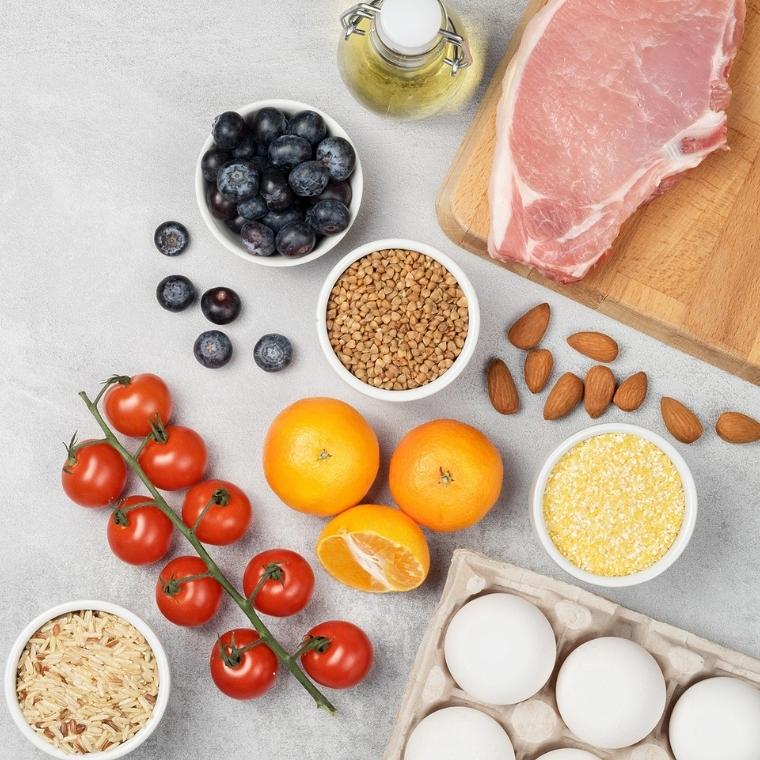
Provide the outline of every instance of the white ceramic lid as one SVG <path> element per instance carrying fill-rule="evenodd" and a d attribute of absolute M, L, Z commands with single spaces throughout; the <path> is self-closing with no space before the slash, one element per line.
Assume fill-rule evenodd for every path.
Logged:
<path fill-rule="evenodd" d="M 385 45 L 402 55 L 420 55 L 432 49 L 436 44 L 443 21 L 442 7 L 437 0 L 384 0 L 376 18 L 376 27 L 379 37 Z"/>

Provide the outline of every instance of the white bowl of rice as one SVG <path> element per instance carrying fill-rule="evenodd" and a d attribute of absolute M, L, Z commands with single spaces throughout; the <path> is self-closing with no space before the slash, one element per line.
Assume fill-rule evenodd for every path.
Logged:
<path fill-rule="evenodd" d="M 19 730 L 37 749 L 57 759 L 85 755 L 89 758 L 120 758 L 135 750 L 153 733 L 165 712 L 170 689 L 170 672 L 166 654 L 157 637 L 144 621 L 125 608 L 105 601 L 79 600 L 59 605 L 39 615 L 24 628 L 12 647 L 4 672 L 4 688 L 7 705 Z"/>

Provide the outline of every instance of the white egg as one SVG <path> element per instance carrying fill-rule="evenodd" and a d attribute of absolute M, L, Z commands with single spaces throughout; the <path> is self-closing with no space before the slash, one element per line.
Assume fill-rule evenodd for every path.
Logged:
<path fill-rule="evenodd" d="M 760 690 L 741 680 L 729 677 L 715 677 L 697 683 L 684 692 L 674 707 L 669 724 L 669 736 L 672 750 L 677 760 L 758 760 L 760 756 Z"/>
<path fill-rule="evenodd" d="M 651 654 L 631 640 L 617 637 L 602 637 L 590 641 L 576 648 L 566 659 L 559 671 L 556 687 L 556 698 L 561 717 L 575 736 L 594 747 L 616 749 L 630 746 L 644 738 L 653 730 L 663 714 L 666 700 L 666 685 L 661 669 Z"/>
<path fill-rule="evenodd" d="M 598 756 L 592 754 L 584 750 L 573 748 L 567 748 L 551 751 L 541 756 L 536 760 L 599 760 Z"/>
<path fill-rule="evenodd" d="M 444 643 L 444 655 L 449 671 L 459 687 L 473 697 L 483 702 L 496 705 L 511 705 L 528 699 L 540 690 L 548 681 L 556 661 L 556 643 L 553 630 L 548 620 L 536 606 L 522 598 L 511 594 L 495 593 L 476 598 L 463 606 L 453 617 L 446 632 Z"/>
<path fill-rule="evenodd" d="M 504 729 L 492 718 L 486 714 L 473 708 L 456 706 L 441 709 L 426 716 L 414 729 L 408 738 L 403 760 L 486 760 L 515 760 L 513 745 Z"/>

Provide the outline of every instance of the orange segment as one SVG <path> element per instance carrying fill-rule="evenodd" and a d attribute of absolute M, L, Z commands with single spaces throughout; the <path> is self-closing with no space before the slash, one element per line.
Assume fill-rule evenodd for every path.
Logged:
<path fill-rule="evenodd" d="M 327 524 L 319 538 L 316 550 L 320 562 L 333 577 L 352 588 L 369 592 L 407 591 L 417 587 L 424 581 L 428 573 L 430 558 L 426 539 L 420 528 L 408 517 L 397 509 L 380 505 L 360 505 L 340 514 Z"/>

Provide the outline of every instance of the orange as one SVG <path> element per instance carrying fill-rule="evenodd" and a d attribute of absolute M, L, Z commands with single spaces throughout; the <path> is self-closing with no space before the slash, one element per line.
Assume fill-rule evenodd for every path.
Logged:
<path fill-rule="evenodd" d="M 296 510 L 319 516 L 332 516 L 356 504 L 365 496 L 375 479 L 379 466 L 379 445 L 375 433 L 361 414 L 347 403 L 332 398 L 315 397 L 300 400 L 285 409 L 274 419 L 265 438 L 263 454 L 264 474 L 270 486 L 284 503 Z"/>
<path fill-rule="evenodd" d="M 418 525 L 398 509 L 385 506 L 367 504 L 353 507 L 334 518 L 326 525 L 319 538 L 316 549 L 317 555 L 324 568 L 339 581 L 353 588 L 368 592 L 407 591 L 417 587 L 424 581 L 429 571 L 430 557 L 426 539 Z"/>
<path fill-rule="evenodd" d="M 391 459 L 389 477 L 389 486 L 394 499 L 403 511 L 420 524 L 436 531 L 454 531 L 466 528 L 478 522 L 493 506 L 499 498 L 503 481 L 503 465 L 500 453 L 487 437 L 475 428 L 455 420 L 442 419 L 426 423 L 410 431 L 400 442 Z"/>

